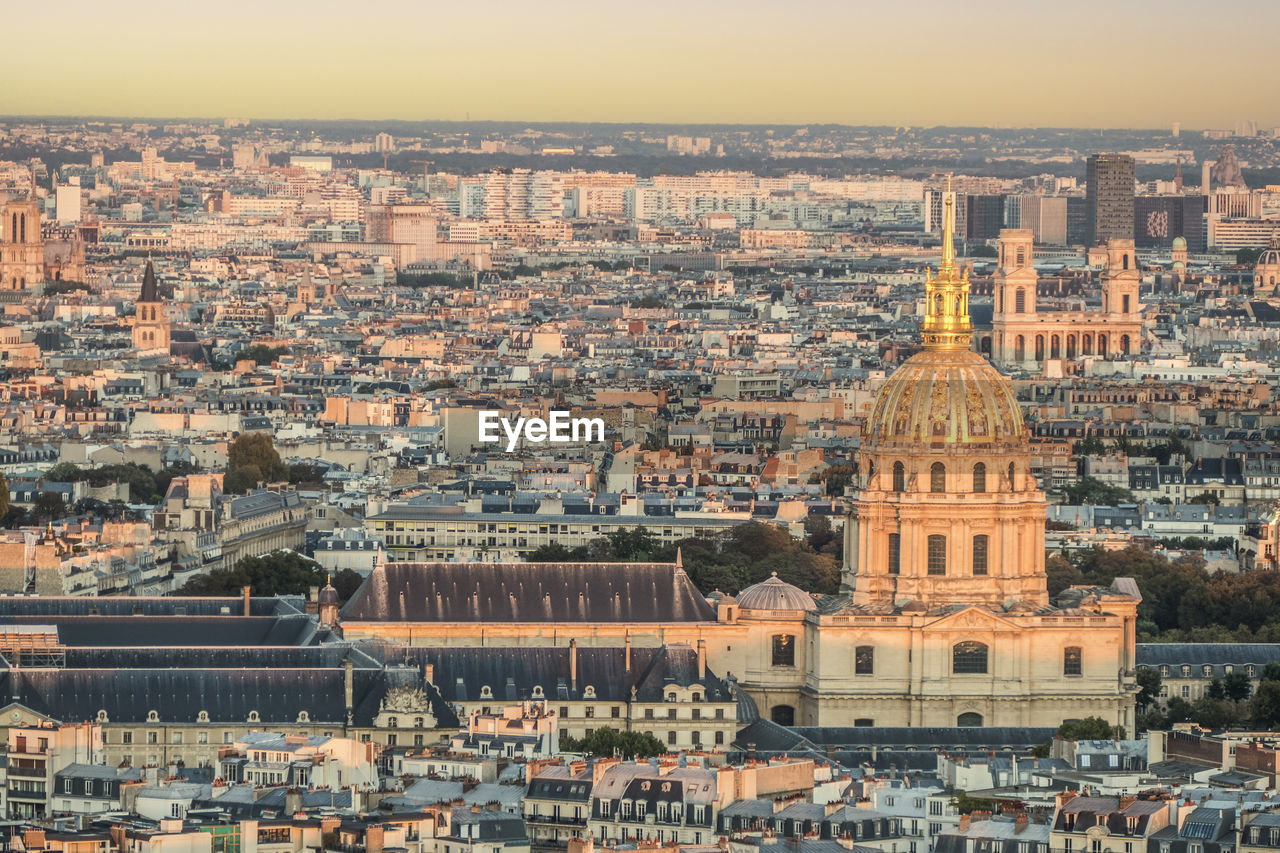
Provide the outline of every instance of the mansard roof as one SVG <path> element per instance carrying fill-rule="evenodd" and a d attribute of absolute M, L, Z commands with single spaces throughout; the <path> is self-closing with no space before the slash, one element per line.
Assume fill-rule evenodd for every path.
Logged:
<path fill-rule="evenodd" d="M 575 685 L 571 665 L 571 651 L 567 646 L 547 647 L 413 647 L 393 650 L 396 659 L 424 669 L 429 663 L 433 668 L 432 680 L 446 702 L 462 702 L 479 700 L 486 686 L 495 700 L 518 701 L 532 698 L 538 686 L 548 700 L 580 700 L 589 685 L 601 701 L 627 701 L 634 685 L 638 701 L 662 702 L 665 687 L 672 685 L 683 687 L 702 684 L 707 701 L 722 702 L 736 701 L 726 682 L 709 670 L 702 679 L 698 677 L 697 651 L 685 644 L 673 644 L 656 647 L 632 647 L 630 674 L 626 668 L 624 647 L 582 647 L 577 649 L 577 679 Z"/>
<path fill-rule="evenodd" d="M 341 612 L 343 621 L 548 623 L 637 623 L 712 622 L 716 619 L 714 611 L 678 565 L 666 563 L 416 563 L 394 562 L 378 566 Z"/>

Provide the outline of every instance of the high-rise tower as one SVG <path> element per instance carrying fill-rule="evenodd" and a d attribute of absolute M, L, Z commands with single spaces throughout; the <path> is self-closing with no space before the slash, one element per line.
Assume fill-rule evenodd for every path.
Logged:
<path fill-rule="evenodd" d="M 1119 154 L 1093 154 L 1087 158 L 1086 171 L 1087 245 L 1092 246 L 1104 245 L 1109 239 L 1134 239 L 1134 212 L 1135 180 L 1134 161 L 1131 156 Z"/>

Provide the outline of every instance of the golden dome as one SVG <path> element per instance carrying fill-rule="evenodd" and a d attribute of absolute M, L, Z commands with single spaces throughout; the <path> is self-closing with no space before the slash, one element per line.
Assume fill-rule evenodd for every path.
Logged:
<path fill-rule="evenodd" d="M 971 351 L 955 350 L 927 350 L 912 357 L 895 372 L 880 390 L 867 423 L 867 445 L 897 442 L 911 443 L 925 450 L 933 443 L 991 446 L 1028 441 L 1028 433 L 1010 384 L 984 357 Z"/>
<path fill-rule="evenodd" d="M 956 268 L 952 236 L 952 197 L 949 180 L 944 207 L 942 258 L 937 276 L 926 275 L 926 301 L 923 327 L 925 350 L 906 361 L 880 389 L 867 425 L 868 450 L 882 443 L 904 442 L 926 447 L 937 443 L 989 446 L 1028 442 L 1028 433 L 1010 383 L 982 356 L 970 350 L 971 324 L 968 308 L 969 280 Z"/>

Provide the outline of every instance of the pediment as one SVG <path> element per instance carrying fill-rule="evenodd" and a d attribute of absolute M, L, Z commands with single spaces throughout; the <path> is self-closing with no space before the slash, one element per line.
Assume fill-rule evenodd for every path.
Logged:
<path fill-rule="evenodd" d="M 924 631 L 981 630 L 1008 632 L 1018 632 L 1021 628 L 1000 616 L 977 606 L 970 606 L 942 616 L 924 626 Z"/>
<path fill-rule="evenodd" d="M 62 721 L 36 711 L 19 702 L 12 702 L 0 709 L 0 726 L 7 727 L 14 727 L 34 725 L 45 722 L 58 723 Z"/>

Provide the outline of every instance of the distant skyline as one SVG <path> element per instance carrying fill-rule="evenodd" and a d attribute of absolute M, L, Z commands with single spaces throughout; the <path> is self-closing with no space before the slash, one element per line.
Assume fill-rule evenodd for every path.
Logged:
<path fill-rule="evenodd" d="M 1280 30 L 1280 4 L 1270 0 L 1131 2 L 1079 0 L 1071 5 L 991 0 L 963 4 L 921 0 L 797 0 L 785 6 L 764 0 L 655 0 L 642 4 L 577 0 L 482 0 L 438 5 L 412 0 L 355 5 L 327 0 L 223 0 L 214 7 L 157 0 L 121 0 L 104 17 L 100 4 L 71 0 L 55 6 L 22 4 L 6 11 L 6 77 L 0 114 L 225 117 L 292 119 L 583 121 L 655 123 L 742 123 L 1123 128 L 1227 128 L 1246 118 L 1265 130 L 1280 124 L 1277 76 L 1265 35 Z"/>

